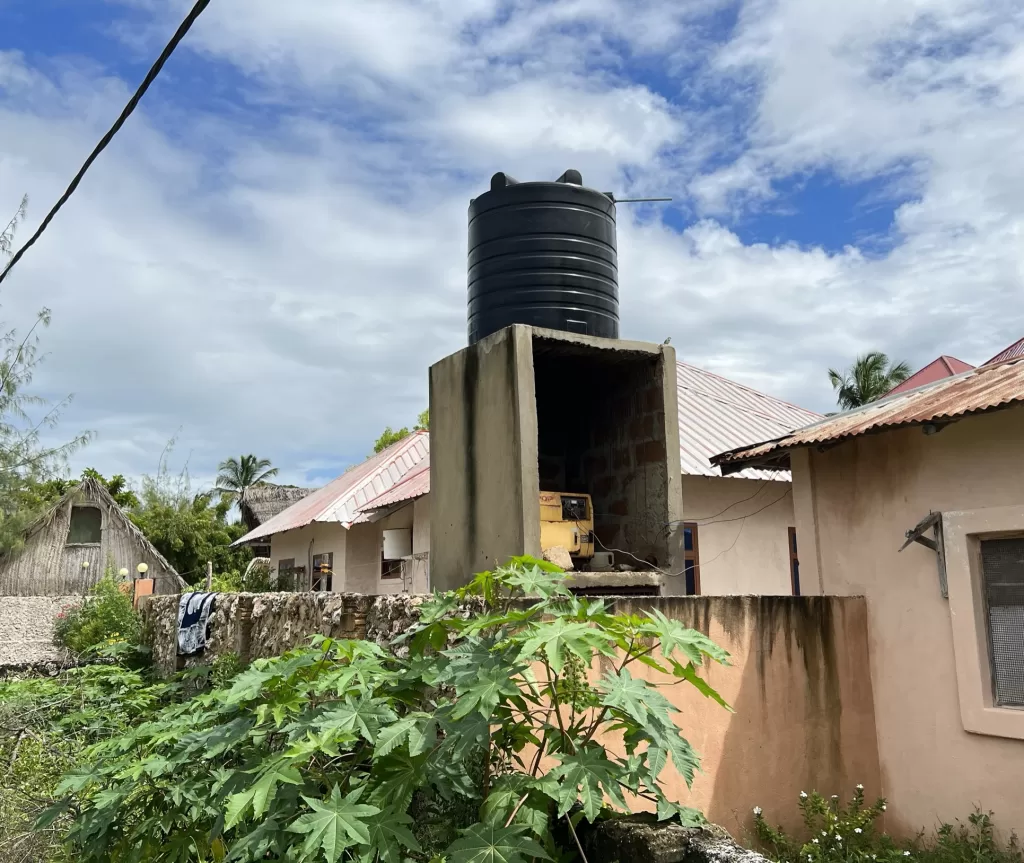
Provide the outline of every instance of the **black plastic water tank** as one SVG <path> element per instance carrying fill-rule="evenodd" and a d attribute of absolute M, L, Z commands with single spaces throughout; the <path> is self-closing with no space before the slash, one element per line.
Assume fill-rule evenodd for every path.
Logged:
<path fill-rule="evenodd" d="M 611 196 L 582 186 L 580 172 L 569 170 L 554 182 L 519 182 L 500 172 L 492 177 L 490 191 L 471 201 L 469 209 L 468 291 L 468 338 L 470 344 L 511 324 L 518 323 L 609 338 L 618 338 L 618 291 L 615 204 Z"/>

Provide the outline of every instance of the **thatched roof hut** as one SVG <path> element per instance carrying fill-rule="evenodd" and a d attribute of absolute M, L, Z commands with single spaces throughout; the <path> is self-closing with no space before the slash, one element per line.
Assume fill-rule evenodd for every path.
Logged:
<path fill-rule="evenodd" d="M 26 530 L 23 547 L 0 557 L 0 596 L 64 596 L 85 595 L 101 579 L 108 565 L 116 572 L 123 568 L 134 575 L 140 562 L 148 565 L 147 577 L 154 578 L 154 590 L 158 593 L 176 593 L 186 585 L 170 564 L 125 514 L 102 484 L 91 478 L 84 478 Z"/>
<path fill-rule="evenodd" d="M 246 489 L 239 503 L 242 519 L 250 532 L 267 521 L 316 490 L 287 485 L 279 485 L 268 483 L 261 483 Z"/>

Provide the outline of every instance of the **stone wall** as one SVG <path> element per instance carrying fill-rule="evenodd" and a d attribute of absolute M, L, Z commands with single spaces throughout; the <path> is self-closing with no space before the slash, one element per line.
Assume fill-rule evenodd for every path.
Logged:
<path fill-rule="evenodd" d="M 0 603 L 0 669 L 12 669 L 44 667 L 50 664 L 60 664 L 66 661 L 65 653 L 52 644 L 53 623 L 56 616 L 64 606 L 82 603 L 83 596 L 5 596 Z"/>
<path fill-rule="evenodd" d="M 335 638 L 370 639 L 384 646 L 409 627 L 415 618 L 415 610 L 427 597 L 404 594 L 376 596 L 307 592 L 303 593 L 218 594 L 210 626 L 210 636 L 206 650 L 200 657 L 186 658 L 177 656 L 177 596 L 148 596 L 139 603 L 155 665 L 161 674 L 169 675 L 189 664 L 208 662 L 228 654 L 236 654 L 242 662 L 278 655 L 288 650 L 308 643 L 310 636 L 318 634 Z"/>
<path fill-rule="evenodd" d="M 690 789 L 671 768 L 661 776 L 668 795 L 698 809 L 737 838 L 750 832 L 752 807 L 761 806 L 770 820 L 795 831 L 801 828 L 796 802 L 802 790 L 847 796 L 861 782 L 868 797 L 882 793 L 868 657 L 867 614 L 863 597 L 607 597 L 614 612 L 637 613 L 652 608 L 708 635 L 732 654 L 729 666 L 708 665 L 702 673 L 733 707 L 730 713 L 689 685 L 670 685 L 661 690 L 678 711 L 677 720 L 702 758 L 703 768 Z M 372 597 L 349 594 L 236 594 L 219 596 L 209 646 L 201 662 L 234 652 L 244 661 L 275 654 L 306 642 L 310 634 L 371 639 L 384 646 L 410 626 L 424 597 L 397 595 Z M 167 674 L 182 664 L 176 654 L 177 598 L 156 596 L 142 600 L 143 615 L 150 630 L 156 664 Z M 654 671 L 640 665 L 633 674 L 664 683 Z M 593 675 L 608 671 L 604 659 Z"/>

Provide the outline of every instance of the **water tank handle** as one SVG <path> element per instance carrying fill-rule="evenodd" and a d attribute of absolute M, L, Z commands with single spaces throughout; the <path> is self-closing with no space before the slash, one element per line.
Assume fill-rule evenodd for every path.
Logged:
<path fill-rule="evenodd" d="M 516 179 L 503 172 L 497 172 L 491 177 L 490 187 L 491 191 L 498 191 L 507 187 L 519 183 Z"/>
<path fill-rule="evenodd" d="M 577 185 L 582 185 L 582 177 L 580 172 L 573 169 L 568 169 L 555 182 Z"/>

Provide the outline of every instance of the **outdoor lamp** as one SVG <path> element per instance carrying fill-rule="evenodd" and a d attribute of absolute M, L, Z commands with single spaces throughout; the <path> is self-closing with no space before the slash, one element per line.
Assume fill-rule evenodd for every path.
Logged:
<path fill-rule="evenodd" d="M 137 569 L 140 578 L 144 578 L 146 573 L 148 570 L 148 565 L 144 562 L 138 564 Z"/>
<path fill-rule="evenodd" d="M 119 571 L 119 575 L 122 579 L 126 579 L 129 575 L 129 569 L 122 567 Z"/>
<path fill-rule="evenodd" d="M 87 561 L 83 561 L 81 565 L 83 570 L 84 569 L 88 569 L 89 567 L 89 562 Z"/>

